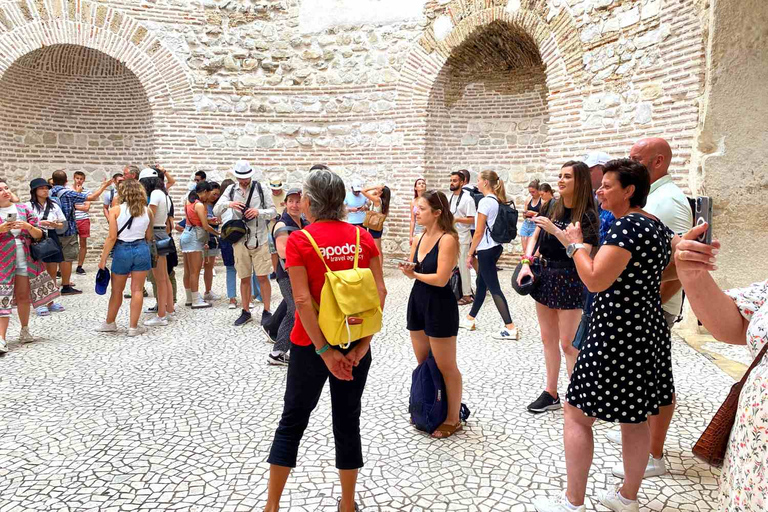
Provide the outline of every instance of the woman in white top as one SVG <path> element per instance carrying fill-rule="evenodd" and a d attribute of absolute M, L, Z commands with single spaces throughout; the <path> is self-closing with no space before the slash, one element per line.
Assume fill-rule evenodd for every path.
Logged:
<path fill-rule="evenodd" d="M 136 336 L 144 333 L 147 329 L 138 325 L 142 307 L 144 285 L 148 272 L 151 268 L 151 261 L 149 243 L 153 238 L 153 215 L 147 204 L 147 197 L 144 187 L 136 180 L 126 180 L 121 183 L 118 192 L 121 205 L 109 209 L 109 232 L 102 252 L 99 268 L 106 269 L 107 258 L 114 246 L 112 269 L 112 283 L 106 322 L 96 330 L 100 332 L 117 332 L 116 318 L 123 300 L 123 293 L 129 274 L 131 278 L 130 324 L 127 336 Z"/>
<path fill-rule="evenodd" d="M 44 178 L 36 178 L 30 182 L 30 200 L 27 204 L 30 211 L 37 217 L 40 228 L 47 231 L 47 237 L 54 239 L 59 247 L 59 253 L 43 260 L 48 273 L 55 283 L 59 263 L 63 262 L 63 254 L 56 229 L 63 229 L 66 225 L 66 218 L 58 204 L 49 198 L 49 192 L 51 187 Z M 54 312 L 60 312 L 65 310 L 64 306 L 53 301 L 35 308 L 38 316 L 47 316 Z"/>
<path fill-rule="evenodd" d="M 139 181 L 144 188 L 149 198 L 149 208 L 153 215 L 153 238 L 156 244 L 169 239 L 170 228 L 168 218 L 170 206 L 170 200 L 161 179 L 156 170 L 147 168 L 141 172 Z M 157 288 L 157 315 L 148 319 L 144 322 L 144 326 L 168 326 L 168 314 L 173 315 L 175 311 L 173 300 L 173 290 L 167 266 L 167 257 L 170 251 L 158 246 L 156 263 L 151 272 Z"/>
<path fill-rule="evenodd" d="M 475 330 L 475 319 L 484 302 L 487 290 L 489 291 L 503 320 L 505 327 L 494 334 L 494 339 L 515 340 L 519 338 L 519 333 L 512 320 L 508 305 L 500 286 L 496 264 L 503 251 L 503 246 L 491 238 L 491 231 L 494 225 L 499 209 L 499 204 L 507 201 L 504 185 L 502 181 L 494 171 L 483 171 L 478 177 L 478 188 L 485 197 L 479 202 L 476 217 L 476 228 L 466 263 L 468 269 L 472 266 L 473 257 L 476 252 L 478 263 L 475 298 L 470 313 L 460 322 L 460 327 L 470 330 Z"/>

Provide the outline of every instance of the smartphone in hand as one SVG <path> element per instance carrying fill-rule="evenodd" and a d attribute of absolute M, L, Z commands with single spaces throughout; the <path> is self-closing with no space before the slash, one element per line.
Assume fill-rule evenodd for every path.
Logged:
<path fill-rule="evenodd" d="M 706 244 L 711 245 L 713 237 L 712 236 L 712 217 L 713 211 L 712 200 L 710 197 L 700 196 L 696 198 L 695 226 L 699 226 L 707 222 L 708 227 L 707 231 L 698 237 L 698 241 Z"/>
<path fill-rule="evenodd" d="M 408 267 L 415 268 L 416 264 L 416 263 L 413 262 L 408 260 L 396 258 L 391 259 L 391 261 L 397 265 L 401 265 Z"/>
<path fill-rule="evenodd" d="M 16 222 L 17 220 L 17 214 L 15 213 L 8 213 L 6 218 L 6 222 L 11 223 Z"/>

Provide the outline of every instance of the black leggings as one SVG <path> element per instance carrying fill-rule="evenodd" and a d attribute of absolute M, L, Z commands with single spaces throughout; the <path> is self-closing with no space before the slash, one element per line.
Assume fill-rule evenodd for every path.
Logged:
<path fill-rule="evenodd" d="M 336 452 L 336 469 L 347 470 L 358 469 L 363 466 L 363 460 L 360 430 L 361 400 L 372 359 L 370 350 L 361 360 L 358 366 L 353 368 L 353 381 L 342 381 L 330 374 L 322 358 L 316 354 L 314 346 L 302 346 L 292 345 L 288 370 L 283 413 L 276 431 L 268 460 L 270 464 L 291 468 L 296 467 L 296 461 L 299 445 L 312 413 L 318 403 L 326 380 L 330 382 L 333 430 Z M 355 346 L 357 341 L 346 350 L 339 350 L 345 354 Z"/>
<path fill-rule="evenodd" d="M 469 314 L 472 318 L 476 317 L 484 302 L 487 290 L 491 292 L 492 297 L 505 325 L 513 323 L 511 317 L 506 299 L 501 289 L 496 268 L 496 265 L 504 248 L 500 245 L 489 249 L 477 251 L 478 267 L 478 274 L 476 282 L 476 293 L 472 308 Z"/>

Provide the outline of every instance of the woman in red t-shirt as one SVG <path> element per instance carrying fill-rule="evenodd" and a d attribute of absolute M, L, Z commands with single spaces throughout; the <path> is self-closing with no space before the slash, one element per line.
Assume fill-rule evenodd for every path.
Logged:
<path fill-rule="evenodd" d="M 330 380 L 334 437 L 336 445 L 336 466 L 339 470 L 342 490 L 338 508 L 342 512 L 355 512 L 358 508 L 354 500 L 358 470 L 363 464 L 360 430 L 361 399 L 371 362 L 370 337 L 353 342 L 347 350 L 329 346 L 321 332 L 313 301 L 319 303 L 326 272 L 325 262 L 333 270 L 353 269 L 357 230 L 360 230 L 360 249 L 358 266 L 372 270 L 383 307 L 386 294 L 379 252 L 370 233 L 343 221 L 346 210 L 344 204 L 346 192 L 342 179 L 324 166 L 314 166 L 305 181 L 301 204 L 306 218 L 312 223 L 306 228 L 324 255 L 324 264 L 304 233 L 298 232 L 291 233 L 286 246 L 286 266 L 289 273 L 296 309 L 296 320 L 291 336 L 293 346 L 289 363 L 283 412 L 269 455 L 270 471 L 266 512 L 278 511 L 280 498 L 291 468 L 295 467 L 299 444 L 312 412 L 318 403 L 325 381 Z"/>

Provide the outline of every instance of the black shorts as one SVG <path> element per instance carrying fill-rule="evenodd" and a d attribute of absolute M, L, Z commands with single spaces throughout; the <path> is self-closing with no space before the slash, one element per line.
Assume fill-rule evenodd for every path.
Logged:
<path fill-rule="evenodd" d="M 382 237 L 383 231 L 384 230 L 378 230 L 380 231 L 369 229 L 371 228 L 367 228 L 368 231 L 371 235 L 373 239 L 379 239 Z"/>
<path fill-rule="evenodd" d="M 437 338 L 446 338 L 457 336 L 459 327 L 459 314 L 458 305 L 455 297 L 449 288 L 438 288 L 416 281 L 409 298 L 407 313 L 407 330 L 412 331 L 424 331 L 427 336 Z"/>

